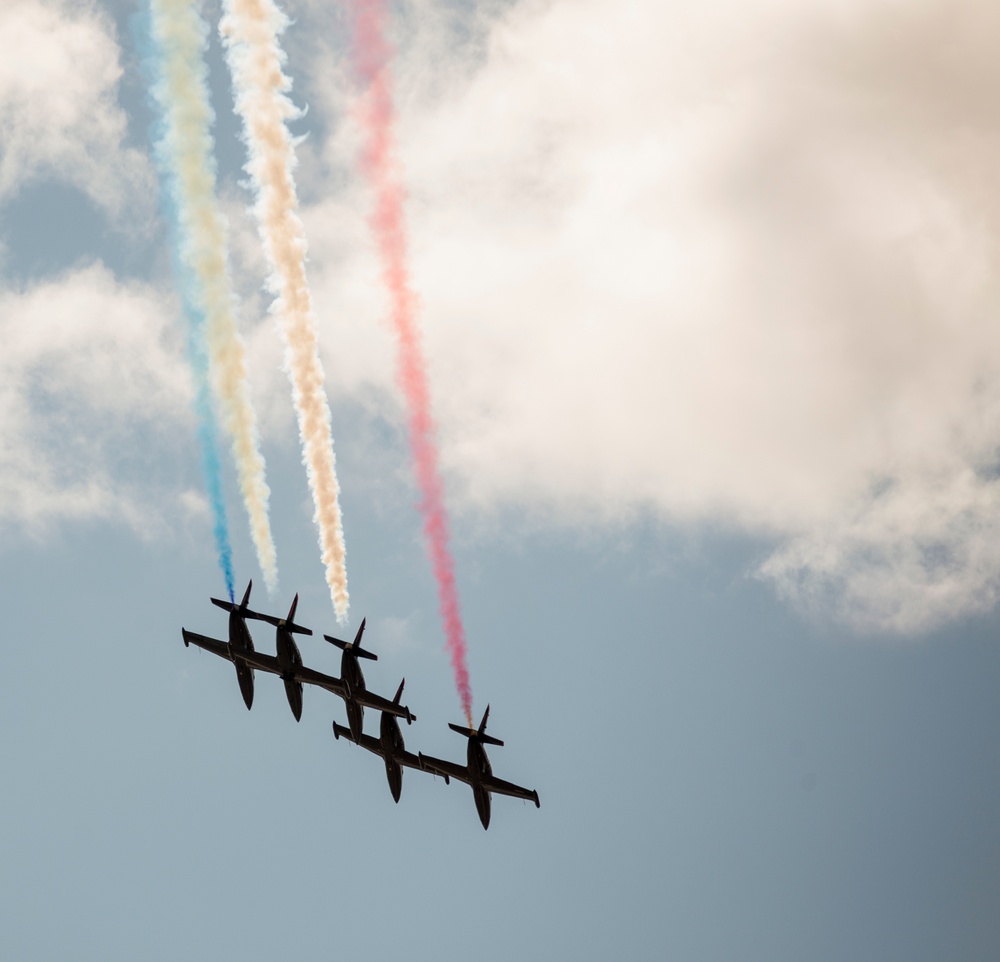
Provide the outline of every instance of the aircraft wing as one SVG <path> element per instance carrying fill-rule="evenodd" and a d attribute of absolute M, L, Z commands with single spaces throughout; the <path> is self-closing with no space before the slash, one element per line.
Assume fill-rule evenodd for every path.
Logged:
<path fill-rule="evenodd" d="M 367 690 L 355 693 L 354 700 L 365 707 L 385 712 L 398 717 L 407 718 L 408 714 L 407 708 Z"/>
<path fill-rule="evenodd" d="M 347 700 L 347 690 L 341 679 L 318 672 L 303 665 L 297 668 L 294 673 L 295 679 L 303 683 L 314 685 L 322 688 Z"/>
<path fill-rule="evenodd" d="M 405 750 L 395 756 L 397 762 L 406 767 L 420 770 L 422 767 L 418 756 L 411 752 Z"/>
<path fill-rule="evenodd" d="M 421 767 L 426 771 L 449 778 L 454 778 L 467 784 L 471 784 L 467 768 L 457 764 L 420 753 L 417 767 Z"/>
<path fill-rule="evenodd" d="M 483 784 L 486 789 L 492 793 L 506 795 L 532 801 L 539 807 L 538 795 L 536 791 L 527 789 L 522 787 L 495 777 L 491 775 Z"/>
<path fill-rule="evenodd" d="M 350 729 L 333 722 L 336 726 L 335 730 L 341 738 L 346 738 L 348 741 L 367 749 L 377 755 L 382 755 L 382 743 L 373 735 L 366 735 L 363 731 L 361 734 L 361 741 L 355 742 Z"/>
<path fill-rule="evenodd" d="M 228 643 L 223 642 L 182 628 L 182 635 L 186 645 L 192 644 L 209 651 L 227 660 L 232 660 L 230 656 Z"/>
<path fill-rule="evenodd" d="M 405 767 L 416 769 L 421 769 L 420 761 L 417 755 L 404 749 L 403 751 L 392 756 L 396 762 Z M 370 751 L 384 757 L 380 740 L 368 734 L 362 734 L 362 746 L 366 748 Z"/>
<path fill-rule="evenodd" d="M 252 667 L 263 671 L 280 675 L 282 674 L 282 669 L 276 657 L 255 650 L 253 651 L 237 651 L 236 658 Z"/>
<path fill-rule="evenodd" d="M 380 739 L 366 733 L 362 733 L 360 742 L 355 743 L 381 757 L 385 757 Z M 416 769 L 422 769 L 418 756 L 405 750 L 393 756 L 398 763 L 403 766 Z M 337 730 L 340 736 L 344 737 L 353 742 L 354 739 L 349 729 L 338 725 Z"/>
<path fill-rule="evenodd" d="M 360 742 L 355 742 L 369 751 L 378 755 L 383 756 L 380 740 L 371 735 L 362 733 Z M 353 742 L 353 738 L 349 733 L 349 728 L 346 737 Z"/>

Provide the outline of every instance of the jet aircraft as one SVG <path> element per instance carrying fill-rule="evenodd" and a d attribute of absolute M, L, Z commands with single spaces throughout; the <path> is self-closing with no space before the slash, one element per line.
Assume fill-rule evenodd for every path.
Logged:
<path fill-rule="evenodd" d="M 296 633 L 311 635 L 312 630 L 296 624 L 294 620 L 298 599 L 296 595 L 285 619 L 252 611 L 247 607 L 250 591 L 249 587 L 240 607 L 212 598 L 213 603 L 230 611 L 230 644 L 182 629 L 185 645 L 192 643 L 234 662 L 248 709 L 253 701 L 254 668 L 282 677 L 290 709 L 297 722 L 301 719 L 303 683 L 316 685 L 347 699 L 347 690 L 340 679 L 327 675 L 304 666 L 301 655 L 292 635 Z M 272 656 L 255 650 L 246 623 L 247 619 L 262 620 L 276 627 L 276 655 Z M 234 617 L 236 619 L 238 644 L 235 648 L 232 642 Z"/>
<path fill-rule="evenodd" d="M 380 737 L 376 738 L 370 735 L 362 733 L 360 741 L 355 739 L 351 729 L 333 722 L 334 736 L 338 739 L 342 736 L 383 758 L 390 790 L 394 801 L 398 803 L 401 794 L 402 780 L 402 767 L 422 769 L 418 756 L 406 750 L 404 741 L 396 716 L 384 711 L 380 715 Z M 401 683 L 393 700 L 393 704 L 399 705 L 405 682 L 405 678 Z"/>
<path fill-rule="evenodd" d="M 368 691 L 359 661 L 362 658 L 377 660 L 377 655 L 360 647 L 367 620 L 363 619 L 353 642 L 349 643 L 325 634 L 324 639 L 342 650 L 340 685 L 344 686 L 345 692 L 336 692 L 344 698 L 352 740 L 361 744 L 363 729 L 363 708 L 368 707 L 396 717 L 404 717 L 409 725 L 417 717 L 406 707 Z"/>
<path fill-rule="evenodd" d="M 485 750 L 485 744 L 503 746 L 504 742 L 485 733 L 490 709 L 488 705 L 478 730 L 468 728 L 449 723 L 450 728 L 468 738 L 467 767 L 419 753 L 419 761 L 424 770 L 444 776 L 446 782 L 452 777 L 471 786 L 479 816 L 484 828 L 488 830 L 491 813 L 491 792 L 533 801 L 538 808 L 540 804 L 537 791 L 524 788 L 495 777 Z"/>
<path fill-rule="evenodd" d="M 244 701 L 248 710 L 252 707 L 254 692 L 254 677 L 252 665 L 248 661 L 246 656 L 254 654 L 254 644 L 245 620 L 249 615 L 248 604 L 252 586 L 252 579 L 248 585 L 242 601 L 238 606 L 230 602 L 212 598 L 211 602 L 229 612 L 229 641 L 226 643 L 182 628 L 182 635 L 186 647 L 192 643 L 233 662 Z"/>
<path fill-rule="evenodd" d="M 287 700 L 296 722 L 301 719 L 303 686 L 301 677 L 304 667 L 299 649 L 293 637 L 294 632 L 311 636 L 313 630 L 297 625 L 294 621 L 298 600 L 298 594 L 296 594 L 290 607 L 287 617 L 283 619 L 251 611 L 246 612 L 245 617 L 266 622 L 276 627 L 276 658 L 256 651 L 245 656 L 251 666 L 280 676 L 284 684 Z"/>
<path fill-rule="evenodd" d="M 344 699 L 352 732 L 357 742 L 362 732 L 364 706 L 406 718 L 409 723 L 417 718 L 409 709 L 367 690 L 357 658 L 362 657 L 377 660 L 377 656 L 360 648 L 360 640 L 365 628 L 364 619 L 353 643 L 346 643 L 327 635 L 323 637 L 343 650 L 342 663 L 344 678 L 337 678 L 305 667 L 292 633 L 312 634 L 311 630 L 294 624 L 298 595 L 293 602 L 288 615 L 284 620 L 249 610 L 248 605 L 252 585 L 251 581 L 240 605 L 212 598 L 212 603 L 229 611 L 229 644 L 182 628 L 182 635 L 186 646 L 194 644 L 234 663 L 243 697 L 248 709 L 252 706 L 254 690 L 254 668 L 282 676 L 290 707 L 296 720 L 300 720 L 302 707 L 302 684 L 307 683 L 323 688 Z M 277 657 L 256 651 L 246 623 L 247 619 L 263 620 L 276 626 Z"/>

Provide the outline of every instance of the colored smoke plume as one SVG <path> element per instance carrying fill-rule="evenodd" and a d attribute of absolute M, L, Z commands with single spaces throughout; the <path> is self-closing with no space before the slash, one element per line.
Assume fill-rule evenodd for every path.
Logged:
<path fill-rule="evenodd" d="M 234 579 L 232 563 L 232 553 L 222 487 L 217 429 L 211 403 L 207 357 L 204 352 L 202 322 L 200 318 L 188 311 L 190 323 L 190 350 L 196 385 L 195 411 L 198 425 L 197 432 L 201 449 L 202 461 L 213 519 L 213 533 L 220 567 L 223 573 L 230 601 L 234 601 Z"/>
<path fill-rule="evenodd" d="M 416 315 L 416 304 L 409 276 L 403 190 L 394 153 L 394 110 L 390 86 L 390 50 L 385 37 L 386 3 L 382 0 L 354 0 L 351 5 L 353 16 L 353 52 L 356 69 L 366 89 L 361 114 L 367 138 L 361 162 L 375 192 L 375 207 L 371 222 L 382 263 L 383 275 L 391 306 L 390 313 L 398 344 L 398 380 L 407 404 L 411 444 L 429 553 L 438 587 L 439 603 L 457 688 L 470 729 L 472 724 L 472 698 L 468 672 L 465 634 L 458 599 L 453 560 L 449 546 L 449 527 L 432 416 L 426 367 Z"/>
<path fill-rule="evenodd" d="M 292 83 L 282 70 L 285 58 L 277 40 L 289 21 L 271 0 L 224 0 L 224 15 L 220 28 L 233 81 L 236 109 L 243 121 L 243 134 L 250 157 L 246 166 L 256 193 L 254 210 L 271 273 L 267 284 L 275 297 L 272 308 L 285 342 L 285 363 L 292 385 L 294 402 L 328 587 L 338 619 L 345 621 L 349 603 L 342 522 L 330 416 L 319 353 L 317 330 L 305 267 L 306 244 L 293 175 L 295 156 L 287 121 L 300 115 L 286 95 Z"/>
<path fill-rule="evenodd" d="M 203 446 L 217 443 L 208 385 L 211 381 L 230 441 L 240 490 L 248 515 L 253 543 L 269 592 L 277 587 L 276 555 L 268 515 L 269 492 L 248 382 L 245 345 L 236 325 L 234 292 L 229 272 L 224 221 L 216 199 L 216 172 L 211 131 L 213 113 L 210 105 L 204 52 L 207 46 L 207 26 L 192 0 L 150 0 L 150 30 L 158 52 L 153 96 L 162 117 L 162 129 L 156 149 L 158 164 L 167 184 L 177 238 L 177 256 L 184 282 L 184 295 L 194 326 L 192 349 L 199 397 L 196 404 Z M 216 449 L 205 461 L 216 518 L 224 517 L 219 459 Z"/>

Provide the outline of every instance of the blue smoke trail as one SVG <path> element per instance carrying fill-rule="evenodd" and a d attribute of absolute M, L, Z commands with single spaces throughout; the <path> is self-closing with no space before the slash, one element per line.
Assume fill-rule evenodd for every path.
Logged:
<path fill-rule="evenodd" d="M 156 93 L 162 86 L 161 53 L 152 30 L 150 10 L 146 7 L 132 19 L 132 31 L 140 51 L 141 69 L 147 81 L 148 99 L 155 116 L 151 131 L 154 160 L 161 180 L 161 211 L 169 226 L 172 239 L 172 257 L 188 324 L 188 347 L 195 385 L 194 409 L 203 470 L 213 519 L 213 532 L 219 564 L 231 602 L 235 600 L 231 544 L 222 483 L 217 424 L 212 403 L 205 313 L 198 307 L 196 278 L 181 255 L 183 235 L 180 220 L 180 185 L 173 169 L 166 119 Z"/>
<path fill-rule="evenodd" d="M 190 338 L 189 349 L 195 376 L 196 392 L 194 407 L 198 424 L 197 433 L 201 449 L 203 469 L 214 521 L 213 530 L 219 564 L 224 576 L 230 601 L 234 603 L 234 578 L 232 564 L 232 554 L 222 485 L 217 426 L 212 407 L 208 368 L 208 360 L 204 342 L 204 320 L 189 309 L 185 311 L 188 317 Z"/>

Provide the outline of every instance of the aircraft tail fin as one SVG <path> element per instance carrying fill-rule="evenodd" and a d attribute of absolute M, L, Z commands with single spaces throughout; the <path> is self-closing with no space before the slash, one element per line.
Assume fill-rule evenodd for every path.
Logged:
<path fill-rule="evenodd" d="M 360 647 L 361 639 L 366 627 L 366 618 L 363 618 L 362 622 L 356 634 L 354 641 L 349 643 L 329 635 L 324 635 L 323 638 L 343 651 L 352 651 L 357 657 L 373 660 L 379 660 L 377 655 Z"/>
<path fill-rule="evenodd" d="M 401 703 L 401 698 L 405 684 L 405 677 L 401 682 L 393 699 L 393 704 L 399 706 Z M 403 706 L 405 713 L 407 724 L 411 724 L 417 717 L 409 710 L 408 706 Z"/>

